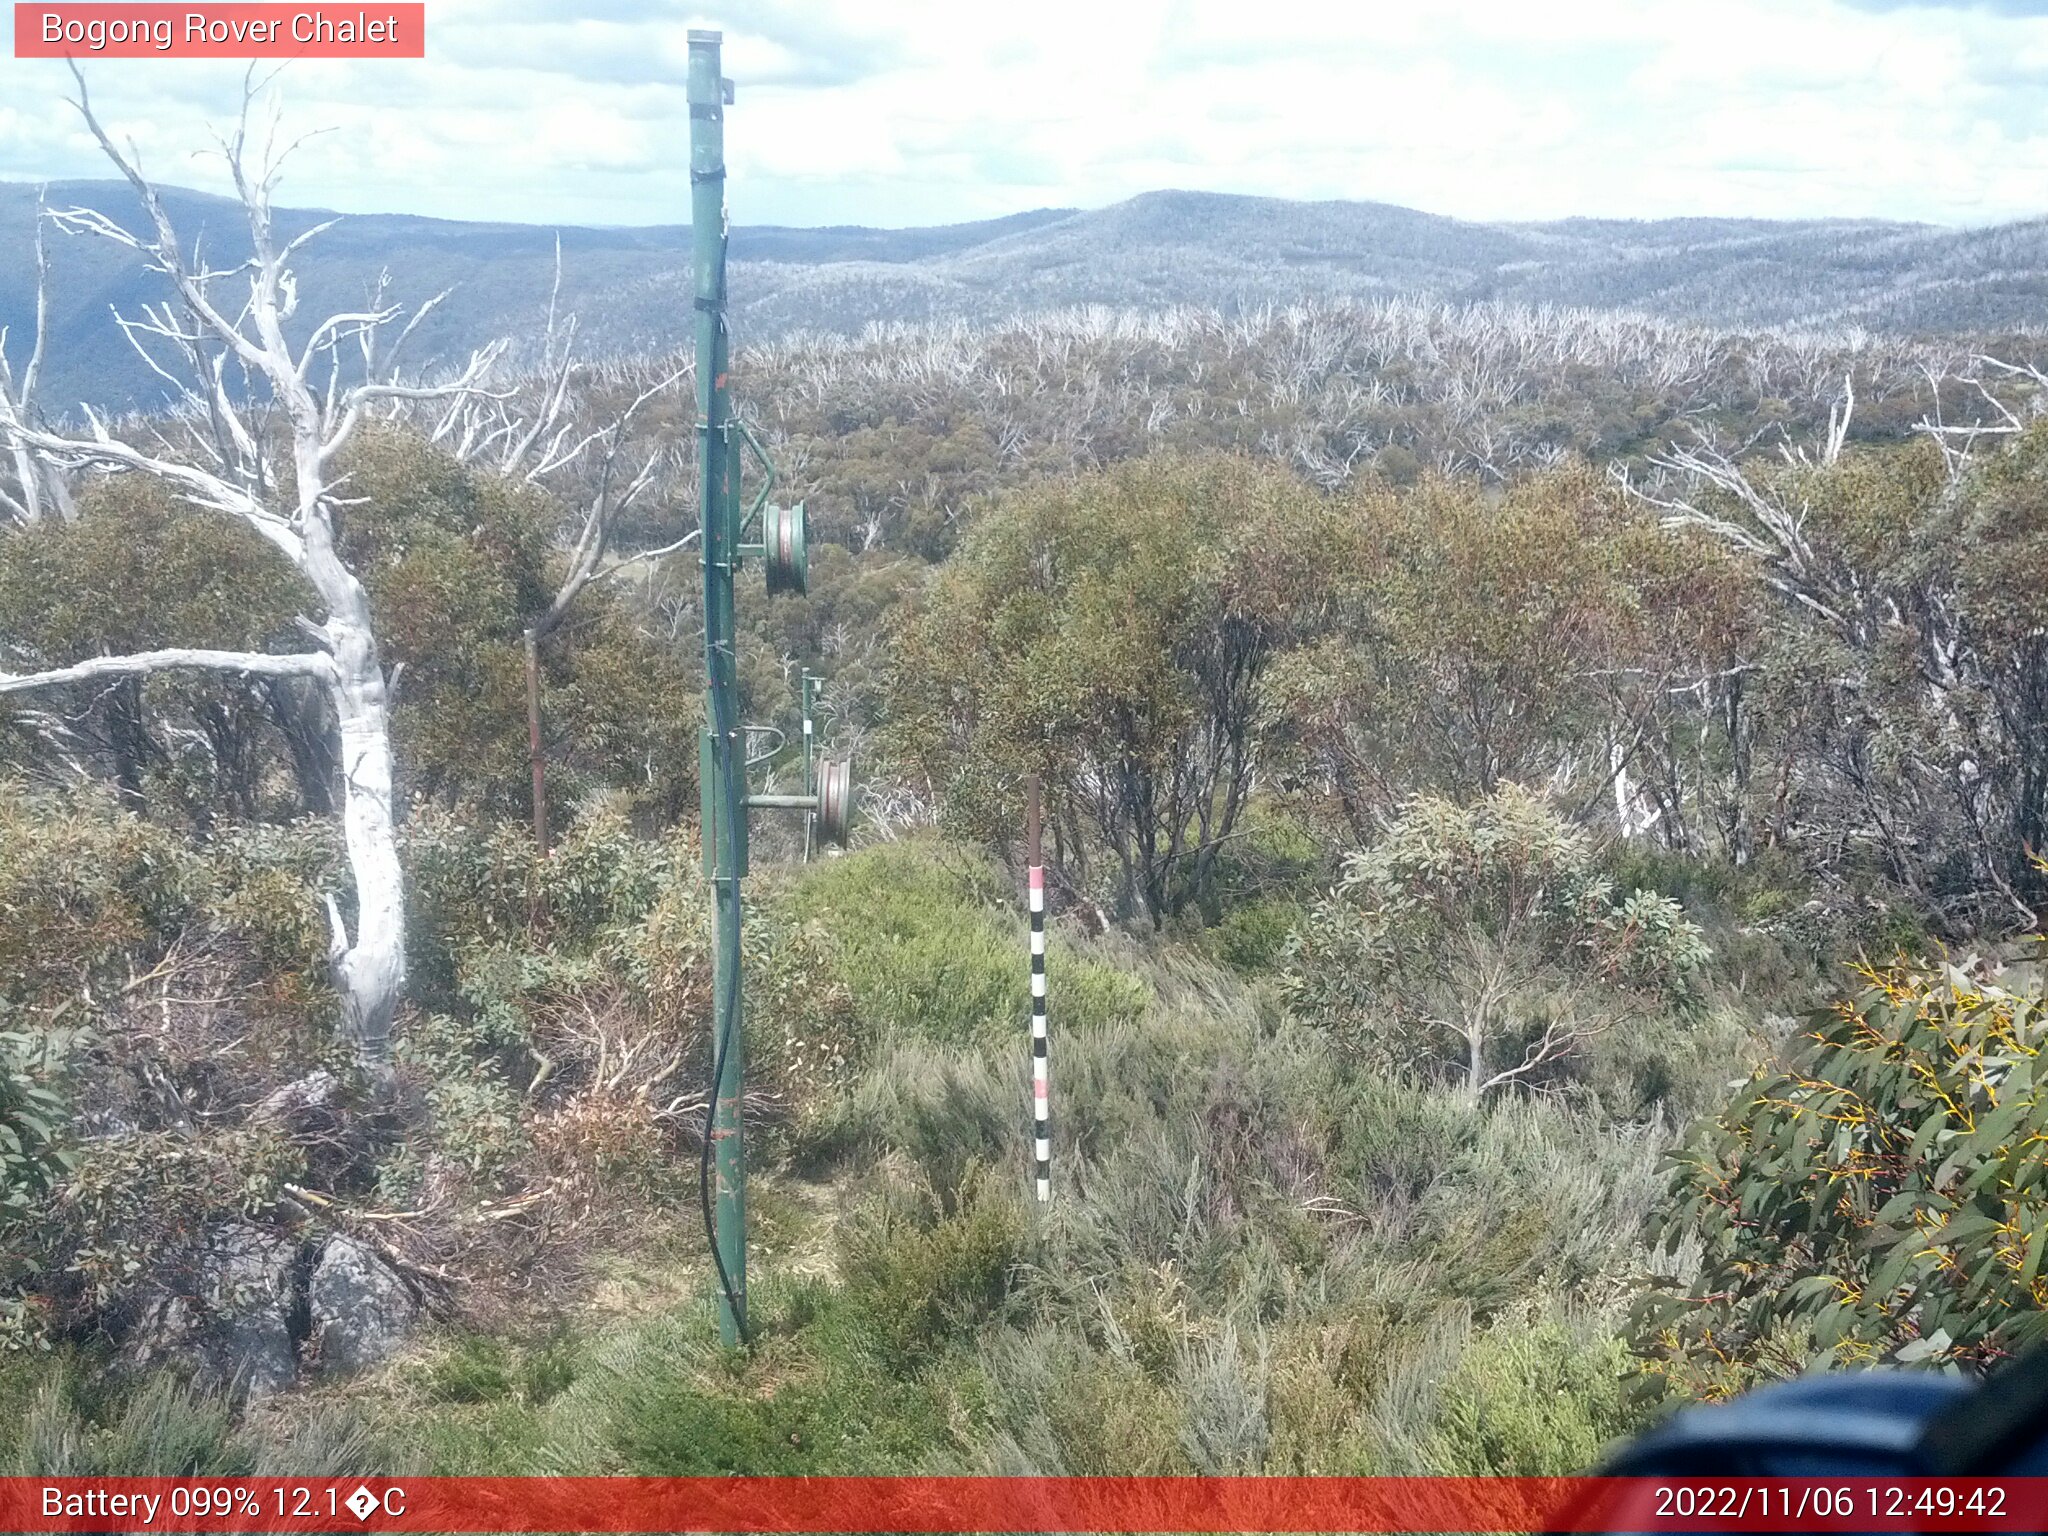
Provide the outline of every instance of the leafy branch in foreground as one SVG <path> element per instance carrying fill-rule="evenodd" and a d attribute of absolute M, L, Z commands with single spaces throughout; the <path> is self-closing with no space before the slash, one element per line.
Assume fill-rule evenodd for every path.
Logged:
<path fill-rule="evenodd" d="M 1979 960 L 1931 968 L 1906 963 L 1861 968 L 1862 990 L 1817 1015 L 1801 1047 L 1783 1066 L 1758 1074 L 1670 1165 L 1672 1203 L 1660 1234 L 1670 1249 L 1692 1234 L 1705 1246 L 1698 1275 L 1685 1282 L 1665 1276 L 1637 1302 L 1637 1336 L 1653 1372 L 1698 1395 L 1723 1395 L 1751 1378 L 1814 1363 L 1949 1361 L 1980 1369 L 2048 1334 L 2048 1103 L 2043 1103 L 2041 1058 L 2048 1036 L 2043 967 L 2033 960 L 2002 967 Z"/>

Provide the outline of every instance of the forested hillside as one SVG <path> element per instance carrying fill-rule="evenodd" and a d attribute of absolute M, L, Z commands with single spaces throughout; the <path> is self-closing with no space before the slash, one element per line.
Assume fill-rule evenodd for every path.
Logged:
<path fill-rule="evenodd" d="M 735 227 L 732 236 L 734 317 L 742 336 L 763 339 L 810 331 L 850 336 L 873 324 L 998 323 L 1049 310 L 1095 305 L 1148 314 L 1190 304 L 1236 314 L 1309 301 L 1411 299 L 1626 312 L 1731 331 L 1789 328 L 1827 334 L 1994 336 L 2035 327 L 2048 304 L 2048 229 L 2039 220 L 1965 231 L 1872 221 L 1693 219 L 1486 225 L 1370 202 L 1312 202 L 1159 191 L 1099 210 L 1047 209 L 984 222 L 922 229 Z M 636 355 L 682 344 L 689 312 L 686 226 L 562 229 L 374 214 L 341 218 L 299 261 L 305 304 L 324 313 L 357 305 L 387 269 L 419 298 L 451 290 L 413 340 L 422 358 L 452 362 L 501 335 L 524 347 L 540 336 L 561 251 L 561 290 L 597 354 Z M 159 297 L 158 286 L 101 241 L 70 239 L 54 243 L 54 334 L 48 398 L 66 405 L 161 404 L 163 386 L 106 321 L 108 309 Z M 225 262 L 245 257 L 248 240 L 232 201 L 167 188 L 166 208 Z M 0 252 L 28 250 L 39 189 L 0 183 Z M 23 336 L 34 314 L 32 263 L 0 265 L 0 324 Z M 41 191 L 52 206 L 80 205 L 123 217 L 133 201 L 125 184 L 59 183 Z M 316 211 L 278 209 L 278 232 L 287 239 L 335 216 Z"/>
<path fill-rule="evenodd" d="M 796 739 L 800 670 L 825 674 L 821 728 L 862 785 L 852 849 L 805 861 L 793 823 L 755 832 L 745 959 L 755 1209 L 752 1349 L 720 1349 L 698 1206 L 712 990 L 696 796 L 703 637 L 687 361 L 599 314 L 604 270 L 657 307 L 657 235 L 566 245 L 558 313 L 456 377 L 316 369 L 252 342 L 271 393 L 206 386 L 192 409 L 65 437 L 62 404 L 23 400 L 19 333 L 1 411 L 0 625 L 0 1472 L 1571 1472 L 1669 1408 L 1810 1368 L 1892 1361 L 1981 1372 L 2044 1332 L 2040 922 L 2048 883 L 2048 430 L 2033 346 L 1878 332 L 1790 335 L 1503 302 L 1344 296 L 1276 307 L 1190 304 L 1201 233 L 1241 214 L 1157 200 L 890 247 L 869 232 L 759 233 L 760 249 L 832 259 L 746 297 L 758 315 L 806 282 L 881 302 L 858 260 L 1077 310 L 749 341 L 732 366 L 744 414 L 811 513 L 809 594 L 766 595 L 744 571 L 739 668 L 746 720 Z M 1345 206 L 1254 220 L 1308 270 L 1357 273 L 1346 228 L 1377 229 L 1376 273 L 1471 273 L 1468 289 L 1553 299 L 1526 253 L 1559 250 L 1643 307 L 1693 280 L 1738 309 L 1776 263 L 1868 262 L 1894 297 L 1971 236 L 1860 228 L 1491 228 Z M 1055 1197 L 1032 1202 L 1021 832 L 1025 775 L 1046 785 Z M 314 359 L 323 296 L 385 257 L 339 228 L 285 325 Z M 546 299 L 553 238 L 505 230 L 530 293 L 440 318 L 448 341 Z M 50 366 L 109 291 L 58 284 Z M 761 736 L 757 787 L 788 789 L 794 756 Z M 1129 286 L 1063 288 L 1068 265 Z"/>

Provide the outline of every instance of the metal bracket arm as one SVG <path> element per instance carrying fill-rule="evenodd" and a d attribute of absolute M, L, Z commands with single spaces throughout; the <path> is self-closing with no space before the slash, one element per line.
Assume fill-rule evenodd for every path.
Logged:
<path fill-rule="evenodd" d="M 741 521 L 740 536 L 744 540 L 747 529 L 756 525 L 778 479 L 777 472 L 765 449 L 744 422 L 733 417 L 727 424 L 728 430 L 737 434 L 743 443 L 751 452 L 764 477 Z M 763 546 L 756 545 L 745 548 L 747 553 L 760 553 Z"/>

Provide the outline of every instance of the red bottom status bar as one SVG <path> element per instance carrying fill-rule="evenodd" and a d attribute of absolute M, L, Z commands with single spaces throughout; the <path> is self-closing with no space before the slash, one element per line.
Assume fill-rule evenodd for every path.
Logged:
<path fill-rule="evenodd" d="M 1268 1478 L 723 1477 L 719 1478 L 482 1478 L 354 1479 L 0 1478 L 0 1530 L 24 1532 L 859 1532 L 1746 1532 L 2048 1532 L 2048 1479 Z"/>

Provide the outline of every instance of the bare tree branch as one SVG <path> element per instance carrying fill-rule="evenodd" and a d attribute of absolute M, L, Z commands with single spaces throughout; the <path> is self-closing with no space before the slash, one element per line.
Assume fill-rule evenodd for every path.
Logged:
<path fill-rule="evenodd" d="M 323 654 L 277 654 L 173 648 L 134 654 L 96 657 L 88 661 L 28 674 L 0 673 L 0 695 L 114 677 L 147 675 L 176 670 L 206 670 L 258 676 L 334 678 L 334 664 Z"/>

